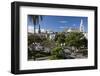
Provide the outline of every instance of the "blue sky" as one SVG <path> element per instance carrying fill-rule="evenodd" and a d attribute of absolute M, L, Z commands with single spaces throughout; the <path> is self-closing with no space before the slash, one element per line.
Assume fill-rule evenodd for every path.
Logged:
<path fill-rule="evenodd" d="M 82 18 L 83 22 L 84 28 L 86 33 L 87 31 L 88 27 L 87 29 L 88 25 L 88 17 L 84 17 L 74 16 L 52 16 L 48 15 L 46 16 L 47 15 L 43 16 L 43 20 L 39 23 L 41 27 L 41 29 L 50 30 L 56 32 L 62 31 L 66 28 L 71 28 L 69 27 L 73 28 L 74 27 L 79 28 L 81 20 Z M 34 24 L 32 22 L 32 17 L 28 15 L 28 27 L 34 27 Z M 37 26 L 36 29 L 38 29 L 38 25 L 35 26 Z"/>

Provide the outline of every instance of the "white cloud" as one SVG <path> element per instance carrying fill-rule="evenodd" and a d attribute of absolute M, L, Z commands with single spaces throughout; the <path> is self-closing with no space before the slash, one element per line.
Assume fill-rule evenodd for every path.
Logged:
<path fill-rule="evenodd" d="M 58 28 L 66 28 L 62 26 L 60 27 Z"/>
<path fill-rule="evenodd" d="M 33 33 L 34 33 L 34 27 L 32 26 L 28 26 L 28 32 Z M 46 32 L 46 30 L 45 29 L 41 29 L 41 32 Z M 36 29 L 36 33 L 38 33 L 38 29 Z"/>
<path fill-rule="evenodd" d="M 63 29 L 63 28 L 67 28 L 67 25 L 66 27 L 64 26 L 60 26 L 59 28 Z"/>
<path fill-rule="evenodd" d="M 33 33 L 34 33 L 34 27 L 32 26 L 28 26 L 28 32 Z"/>
<path fill-rule="evenodd" d="M 63 21 L 65 20 L 61 21 L 58 22 L 62 23 L 67 23 L 69 21 Z"/>

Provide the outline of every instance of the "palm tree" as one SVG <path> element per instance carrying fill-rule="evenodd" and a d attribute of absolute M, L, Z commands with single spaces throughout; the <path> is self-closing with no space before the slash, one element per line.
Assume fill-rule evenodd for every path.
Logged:
<path fill-rule="evenodd" d="M 39 22 L 43 20 L 43 16 L 39 15 L 29 15 L 33 18 L 32 19 L 34 26 L 34 43 L 35 45 L 35 40 L 36 40 L 35 38 L 36 34 L 35 36 L 36 32 L 36 25 L 39 25 Z"/>
<path fill-rule="evenodd" d="M 41 20 L 42 22 L 43 18 L 41 15 L 31 15 L 32 17 L 33 22 L 34 26 L 34 35 L 36 32 L 36 25 L 38 25 Z"/>
<path fill-rule="evenodd" d="M 44 18 L 42 16 L 38 15 L 29 15 L 32 19 L 34 27 L 34 35 L 29 37 L 28 38 L 29 41 L 27 42 L 29 43 L 28 46 L 30 46 L 33 42 L 35 45 L 35 40 L 36 40 L 35 36 L 36 30 L 36 25 L 40 24 L 38 23 Z M 29 57 L 32 57 L 33 56 L 35 61 L 36 58 L 35 56 L 37 54 L 29 51 L 31 50 L 28 50 Z M 34 54 L 34 55 L 33 55 L 33 54 Z"/>

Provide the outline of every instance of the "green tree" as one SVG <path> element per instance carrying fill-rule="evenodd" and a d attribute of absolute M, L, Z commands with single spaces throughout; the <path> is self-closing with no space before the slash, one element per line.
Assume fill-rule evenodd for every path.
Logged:
<path fill-rule="evenodd" d="M 63 47 L 56 47 L 52 49 L 50 58 L 51 60 L 58 59 L 62 59 L 61 53 L 63 49 L 61 48 Z"/>
<path fill-rule="evenodd" d="M 33 42 L 42 43 L 42 42 L 47 40 L 47 38 L 45 36 L 33 35 L 34 34 L 28 36 L 28 45 L 32 44 Z M 35 39 L 34 40 L 34 38 L 35 38 Z"/>
<path fill-rule="evenodd" d="M 65 39 L 66 37 L 64 33 L 58 33 L 57 35 L 56 33 L 55 40 L 56 42 L 61 45 L 61 44 L 65 43 Z"/>
<path fill-rule="evenodd" d="M 83 37 L 85 38 L 82 38 L 82 41 L 83 47 L 87 48 L 88 44 L 88 42 L 87 38 Z"/>
<path fill-rule="evenodd" d="M 28 45 L 32 44 L 34 41 L 34 35 L 28 35 Z"/>
<path fill-rule="evenodd" d="M 84 39 L 83 40 L 84 36 L 83 33 L 79 32 L 71 32 L 67 35 L 66 40 L 66 45 L 69 46 L 73 47 L 71 46 L 75 47 L 76 50 L 79 50 L 81 46 L 82 47 L 84 44 L 85 46 Z"/>
<path fill-rule="evenodd" d="M 34 36 L 36 32 L 36 25 L 39 25 L 40 27 L 39 22 L 43 20 L 43 17 L 40 15 L 30 15 L 32 18 L 34 26 Z M 34 42 L 35 44 L 35 40 L 38 38 L 34 37 Z"/>
<path fill-rule="evenodd" d="M 55 47 L 56 45 L 54 41 L 52 40 L 46 39 L 42 41 L 41 44 L 43 46 L 51 49 Z"/>

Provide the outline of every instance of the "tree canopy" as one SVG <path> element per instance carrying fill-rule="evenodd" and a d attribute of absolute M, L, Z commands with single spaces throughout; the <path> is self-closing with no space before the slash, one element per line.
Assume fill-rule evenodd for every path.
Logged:
<path fill-rule="evenodd" d="M 55 41 L 59 43 L 59 44 L 64 43 L 65 43 L 65 39 L 66 37 L 64 33 L 58 33 L 57 35 L 56 33 L 55 40 Z"/>
<path fill-rule="evenodd" d="M 77 48 L 81 47 L 82 46 L 87 44 L 87 39 L 85 38 L 83 33 L 81 32 L 71 32 L 67 35 L 66 40 L 66 45 L 69 46 L 73 46 Z M 84 43 L 84 41 L 85 41 L 85 42 Z"/>

